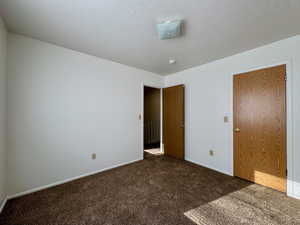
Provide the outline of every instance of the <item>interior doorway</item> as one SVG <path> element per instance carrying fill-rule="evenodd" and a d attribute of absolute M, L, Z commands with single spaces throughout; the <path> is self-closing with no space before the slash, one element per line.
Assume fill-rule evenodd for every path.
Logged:
<path fill-rule="evenodd" d="M 283 192 L 287 192 L 287 168 L 286 137 L 287 123 L 286 118 L 287 114 L 286 103 L 286 65 L 282 65 L 236 75 L 234 77 L 234 175 L 251 181 Z"/>
<path fill-rule="evenodd" d="M 185 96 L 185 89 L 184 85 L 179 85 L 165 88 L 161 88 L 148 86 L 142 84 L 142 91 L 143 100 L 142 107 L 142 133 L 143 152 L 144 158 L 148 156 L 159 156 L 164 155 L 178 159 L 184 160 L 184 152 L 185 144 L 184 140 L 185 128 L 185 106 L 184 102 Z"/>
<path fill-rule="evenodd" d="M 161 120 L 161 89 L 152 87 L 144 86 L 144 114 L 143 118 L 144 118 L 143 124 L 144 142 L 143 140 L 144 146 L 144 156 L 155 156 L 163 154 L 163 150 L 161 147 L 162 138 L 161 131 L 162 131 L 161 126 L 162 121 Z"/>

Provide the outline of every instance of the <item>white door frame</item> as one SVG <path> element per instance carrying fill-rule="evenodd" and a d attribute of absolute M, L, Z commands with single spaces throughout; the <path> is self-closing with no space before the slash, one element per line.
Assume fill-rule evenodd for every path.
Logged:
<path fill-rule="evenodd" d="M 286 111 L 287 115 L 286 126 L 286 132 L 287 143 L 286 147 L 287 157 L 287 168 L 288 172 L 287 179 L 287 195 L 291 197 L 295 197 L 294 194 L 294 143 L 293 120 L 293 109 L 292 100 L 293 88 L 292 84 L 293 80 L 292 67 L 292 60 L 280 62 L 264 66 L 257 67 L 242 71 L 239 71 L 231 75 L 232 77 L 232 84 L 233 82 L 233 75 L 240 74 L 258 70 L 277 66 L 282 65 L 286 65 L 286 75 L 287 79 L 286 84 Z M 230 127 L 232 138 L 231 137 L 232 160 L 232 176 L 233 174 L 234 151 L 233 144 L 233 124 L 232 122 Z M 233 113 L 233 89 L 232 87 L 231 97 L 232 105 L 231 109 Z M 232 120 L 233 122 L 233 115 Z"/>
<path fill-rule="evenodd" d="M 152 84 L 148 84 L 143 82 L 141 88 L 141 102 L 142 100 L 141 109 L 141 115 L 140 113 L 141 119 L 141 140 L 142 145 L 141 147 L 142 157 L 144 160 L 144 88 L 146 87 L 155 88 L 160 90 L 160 149 L 162 153 L 163 151 L 163 87 L 161 86 L 157 86 Z"/>

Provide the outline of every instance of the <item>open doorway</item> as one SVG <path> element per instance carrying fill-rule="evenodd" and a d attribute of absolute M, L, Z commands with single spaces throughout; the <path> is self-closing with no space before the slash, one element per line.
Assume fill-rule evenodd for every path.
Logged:
<path fill-rule="evenodd" d="M 142 85 L 142 117 L 140 114 L 140 118 L 142 121 L 142 149 L 144 158 L 163 155 L 177 159 L 184 160 L 184 132 L 185 128 L 184 103 L 184 97 L 185 89 L 184 85 L 180 85 L 163 88 Z"/>
<path fill-rule="evenodd" d="M 161 89 L 152 87 L 144 86 L 144 127 L 143 125 L 144 133 L 144 157 L 151 156 L 157 156 L 163 154 L 161 147 L 161 120 Z"/>

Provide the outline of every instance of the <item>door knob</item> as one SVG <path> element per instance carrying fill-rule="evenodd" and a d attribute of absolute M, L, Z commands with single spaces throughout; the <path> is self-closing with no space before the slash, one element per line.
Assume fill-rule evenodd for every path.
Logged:
<path fill-rule="evenodd" d="M 240 129 L 239 128 L 235 128 L 234 132 L 235 131 L 236 132 L 240 132 Z"/>

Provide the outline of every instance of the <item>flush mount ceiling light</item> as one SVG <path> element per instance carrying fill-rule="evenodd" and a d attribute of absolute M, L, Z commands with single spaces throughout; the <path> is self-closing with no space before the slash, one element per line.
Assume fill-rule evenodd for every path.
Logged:
<path fill-rule="evenodd" d="M 157 29 L 159 36 L 160 39 L 163 40 L 168 39 L 172 39 L 180 36 L 181 34 L 181 28 L 182 20 L 176 20 L 172 21 L 168 20 L 169 21 L 162 22 L 158 24 L 157 25 Z"/>

